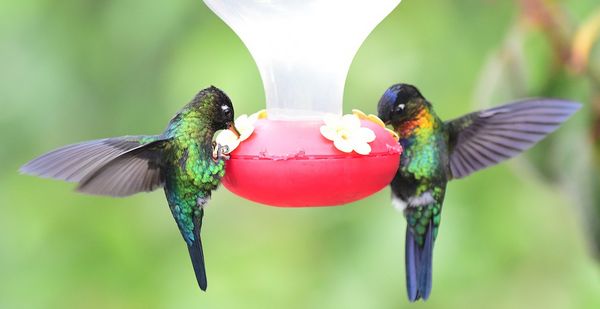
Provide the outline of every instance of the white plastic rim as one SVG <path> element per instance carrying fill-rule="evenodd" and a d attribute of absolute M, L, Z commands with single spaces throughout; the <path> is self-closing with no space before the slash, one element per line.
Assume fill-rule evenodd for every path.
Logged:
<path fill-rule="evenodd" d="M 258 67 L 264 86 L 269 119 L 310 119 L 319 118 L 326 114 L 334 114 L 341 115 L 345 80 L 351 63 L 359 47 L 373 29 L 399 4 L 401 0 L 204 0 L 208 7 L 236 32 L 250 51 Z"/>

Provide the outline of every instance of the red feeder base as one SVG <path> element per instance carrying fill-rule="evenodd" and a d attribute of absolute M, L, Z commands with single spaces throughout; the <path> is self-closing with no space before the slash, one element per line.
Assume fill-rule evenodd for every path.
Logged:
<path fill-rule="evenodd" d="M 364 198 L 380 190 L 390 183 L 398 168 L 401 148 L 397 141 L 383 128 L 369 121 L 361 120 L 363 127 L 367 127 L 374 131 L 377 137 L 371 144 L 372 152 L 367 156 L 354 153 L 344 153 L 335 148 L 332 142 L 321 135 L 319 128 L 323 125 L 323 121 L 276 121 L 260 118 L 256 123 L 254 133 L 231 153 L 231 157 L 226 166 L 226 174 L 223 180 L 224 186 L 233 193 L 252 201 L 272 206 L 289 207 L 305 207 L 341 205 Z"/>

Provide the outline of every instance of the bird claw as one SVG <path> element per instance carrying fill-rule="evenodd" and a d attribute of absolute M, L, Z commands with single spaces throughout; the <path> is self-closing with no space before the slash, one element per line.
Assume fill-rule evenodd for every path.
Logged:
<path fill-rule="evenodd" d="M 213 142 L 213 150 L 214 148 L 213 155 L 213 160 L 216 162 L 222 160 L 229 160 L 230 156 L 228 153 L 229 153 L 229 147 L 230 146 L 217 144 L 216 142 Z"/>

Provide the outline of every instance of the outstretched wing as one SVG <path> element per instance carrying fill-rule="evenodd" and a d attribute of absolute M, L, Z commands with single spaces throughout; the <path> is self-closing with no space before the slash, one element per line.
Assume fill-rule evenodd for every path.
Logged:
<path fill-rule="evenodd" d="M 450 167 L 453 179 L 462 178 L 476 171 L 496 164 L 513 157 L 529 148 L 555 130 L 566 120 L 582 106 L 580 104 L 562 100 L 550 99 L 532 99 L 505 105 L 469 114 L 445 123 L 449 133 Z"/>
<path fill-rule="evenodd" d="M 42 155 L 25 164 L 20 169 L 21 173 L 73 182 L 78 182 L 83 179 L 86 175 L 109 162 L 124 153 L 142 145 L 144 140 L 158 137 L 140 136 L 122 136 L 124 137 L 111 138 L 88 141 L 65 146 Z"/>
<path fill-rule="evenodd" d="M 128 196 L 140 192 L 145 192 L 152 191 L 164 184 L 164 172 L 162 164 L 164 146 L 165 140 L 159 140 L 138 147 L 123 153 L 84 177 L 79 183 L 77 190 L 84 193 L 120 197 Z"/>

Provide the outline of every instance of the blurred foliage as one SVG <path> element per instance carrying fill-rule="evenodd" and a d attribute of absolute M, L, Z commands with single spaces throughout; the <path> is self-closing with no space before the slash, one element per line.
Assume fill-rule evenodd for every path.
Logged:
<path fill-rule="evenodd" d="M 404 285 L 404 219 L 390 207 L 389 188 L 349 206 L 312 209 L 279 209 L 252 204 L 221 189 L 215 194 L 205 219 L 204 238 L 210 286 L 207 293 L 200 293 L 183 243 L 160 191 L 119 200 L 73 194 L 70 184 L 17 175 L 17 167 L 33 157 L 61 145 L 100 137 L 160 132 L 172 115 L 200 89 L 213 84 L 223 89 L 232 97 L 238 114 L 254 112 L 265 105 L 261 81 L 252 58 L 236 35 L 199 1 L 142 2 L 137 0 L 75 1 L 28 0 L 0 2 L 0 163 L 0 308 L 396 308 L 407 304 Z M 586 107 L 557 133 L 524 156 L 450 184 L 434 259 L 434 287 L 431 300 L 414 307 L 559 308 L 600 308 L 600 272 L 586 245 L 597 230 L 600 199 L 598 188 L 600 119 L 600 48 L 597 43 L 600 6 L 596 0 L 445 1 L 405 0 L 367 39 L 355 59 L 346 84 L 346 111 L 356 108 L 373 113 L 379 96 L 389 85 L 401 81 L 417 84 L 444 119 L 524 96 L 555 96 L 583 102 Z"/>
<path fill-rule="evenodd" d="M 599 53 L 594 49 L 600 35 L 600 6 L 592 10 L 583 20 L 571 15 L 557 2 L 545 0 L 519 0 L 521 11 L 516 25 L 506 33 L 503 45 L 489 59 L 480 79 L 477 93 L 479 102 L 488 102 L 500 97 L 527 97 L 544 95 L 571 99 L 586 103 L 583 111 L 589 117 L 577 124 L 569 125 L 531 151 L 528 155 L 531 159 L 527 165 L 523 164 L 530 176 L 538 177 L 562 192 L 575 204 L 579 205 L 577 211 L 584 224 L 584 230 L 593 253 L 600 259 L 600 184 L 598 177 L 600 170 L 600 69 Z M 571 147 L 564 147 L 570 143 Z"/>

